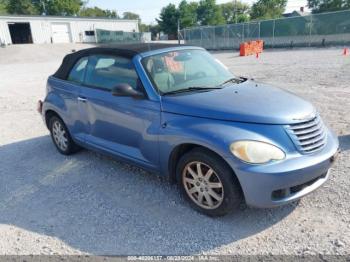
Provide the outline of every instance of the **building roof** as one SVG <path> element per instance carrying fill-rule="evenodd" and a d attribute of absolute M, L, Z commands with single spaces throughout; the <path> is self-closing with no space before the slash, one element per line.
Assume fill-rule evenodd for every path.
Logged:
<path fill-rule="evenodd" d="M 137 43 L 135 44 L 128 44 L 118 45 L 114 44 L 104 45 L 98 47 L 83 49 L 65 56 L 62 63 L 60 67 L 57 71 L 53 76 L 62 79 L 66 80 L 71 69 L 75 64 L 78 60 L 84 57 L 97 54 L 112 55 L 120 56 L 132 59 L 136 55 L 144 52 L 179 46 L 178 44 L 151 43 Z"/>
<path fill-rule="evenodd" d="M 26 20 L 24 19 L 44 20 L 107 20 L 115 22 L 133 22 L 137 23 L 140 21 L 136 20 L 125 19 L 110 17 L 95 17 L 75 16 L 61 16 L 41 15 L 27 15 L 7 14 L 4 14 L 0 15 L 0 20 L 5 19 L 11 19 L 11 20 L 15 19 Z"/>

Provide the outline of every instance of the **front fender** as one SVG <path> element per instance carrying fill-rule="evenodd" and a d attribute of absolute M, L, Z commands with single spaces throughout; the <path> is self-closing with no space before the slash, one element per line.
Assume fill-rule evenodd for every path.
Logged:
<path fill-rule="evenodd" d="M 193 144 L 205 147 L 218 154 L 224 159 L 230 158 L 236 167 L 243 163 L 234 157 L 230 151 L 230 144 L 239 140 L 256 140 L 274 144 L 286 151 L 293 152 L 295 148 L 292 142 L 286 134 L 282 126 L 276 125 L 257 124 L 217 120 L 166 113 L 162 112 L 163 123 L 166 123 L 165 127 L 160 130 L 159 140 L 161 173 L 169 175 L 169 163 L 171 154 L 174 149 L 180 145 L 185 144 Z"/>

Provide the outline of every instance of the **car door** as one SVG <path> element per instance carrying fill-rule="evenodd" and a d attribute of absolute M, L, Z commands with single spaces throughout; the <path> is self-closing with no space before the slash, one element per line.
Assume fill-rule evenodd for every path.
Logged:
<path fill-rule="evenodd" d="M 129 58 L 105 55 L 91 55 L 89 59 L 85 76 L 84 83 L 81 88 L 80 99 L 80 106 L 82 113 L 82 117 L 86 119 L 87 126 L 86 139 L 86 143 L 119 156 L 138 162 L 143 165 L 152 168 L 157 168 L 159 160 L 158 149 L 158 132 L 160 124 L 160 107 L 159 102 L 150 101 L 146 94 L 135 70 L 132 62 Z M 111 92 L 112 88 L 121 83 L 129 84 L 133 88 L 137 89 L 145 93 L 144 98 L 140 99 L 129 97 L 113 96 Z"/>
<path fill-rule="evenodd" d="M 82 81 L 83 83 L 86 68 L 88 61 L 88 57 L 83 57 L 77 61 L 70 71 L 65 81 L 55 78 L 49 78 L 55 81 L 54 85 L 57 89 L 56 94 L 58 93 L 64 100 L 64 105 L 61 107 L 64 108 L 64 114 L 62 114 L 66 123 L 69 128 L 70 132 L 74 139 L 83 142 L 86 131 L 86 125 L 81 117 L 81 114 L 79 102 L 79 97 Z"/>

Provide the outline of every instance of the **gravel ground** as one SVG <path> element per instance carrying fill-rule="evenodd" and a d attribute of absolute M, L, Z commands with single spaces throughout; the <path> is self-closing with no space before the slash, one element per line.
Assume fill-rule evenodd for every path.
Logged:
<path fill-rule="evenodd" d="M 56 70 L 63 56 L 73 48 L 77 49 L 88 46 L 70 45 L 25 45 L 0 48 L 0 254 L 102 254 L 106 255 L 151 254 L 305 254 L 350 254 L 350 196 L 349 192 L 350 152 L 350 56 L 341 56 L 341 49 L 306 49 L 267 51 L 258 58 L 252 57 L 242 58 L 231 52 L 218 52 L 213 54 L 237 74 L 253 77 L 257 80 L 279 86 L 297 94 L 313 102 L 325 120 L 339 136 L 342 152 L 332 169 L 330 179 L 325 186 L 295 204 L 268 210 L 253 209 L 243 207 L 237 213 L 214 219 L 199 214 L 192 210 L 179 195 L 178 190 L 165 179 L 128 165 L 89 151 L 83 151 L 73 156 L 65 157 L 56 152 L 39 115 L 35 112 L 36 101 L 44 97 L 46 77 Z"/>

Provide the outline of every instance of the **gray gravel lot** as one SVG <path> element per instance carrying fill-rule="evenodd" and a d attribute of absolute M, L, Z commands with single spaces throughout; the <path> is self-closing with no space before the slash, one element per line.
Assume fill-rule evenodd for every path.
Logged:
<path fill-rule="evenodd" d="M 341 48 L 325 49 L 303 49 L 267 51 L 258 58 L 252 57 L 238 57 L 237 53 L 227 52 L 214 52 L 215 56 L 237 74 L 253 77 L 257 80 L 282 87 L 313 102 L 325 120 L 339 136 L 342 152 L 331 173 L 331 178 L 325 186 L 303 199 L 298 203 L 274 209 L 264 210 L 243 207 L 237 213 L 214 219 L 195 213 L 179 195 L 178 190 L 165 179 L 128 165 L 86 150 L 69 157 L 62 156 L 56 150 L 40 117 L 36 111 L 36 101 L 44 97 L 46 77 L 56 70 L 64 55 L 73 48 L 80 49 L 88 46 L 70 45 L 25 45 L 0 48 L 0 248 L 0 254 L 79 254 L 83 253 L 108 255 L 151 254 L 350 254 L 350 113 L 350 56 L 342 56 Z"/>

